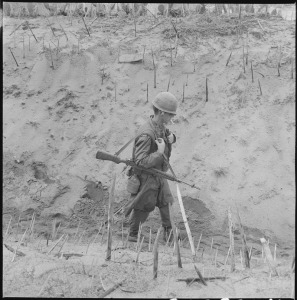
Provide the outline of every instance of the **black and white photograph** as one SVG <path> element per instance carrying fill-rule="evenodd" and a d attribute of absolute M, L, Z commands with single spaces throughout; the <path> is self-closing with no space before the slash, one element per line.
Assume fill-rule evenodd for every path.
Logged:
<path fill-rule="evenodd" d="M 296 187 L 295 169 L 296 139 L 296 3 L 251 4 L 235 3 L 128 3 L 12 2 L 4 1 L 1 9 L 3 75 L 2 222 L 3 246 L 2 297 L 75 298 L 165 298 L 169 299 L 194 298 L 295 298 L 295 243 Z"/>

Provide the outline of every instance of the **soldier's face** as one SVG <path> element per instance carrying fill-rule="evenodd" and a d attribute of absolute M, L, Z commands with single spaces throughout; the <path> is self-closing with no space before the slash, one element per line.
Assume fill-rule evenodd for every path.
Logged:
<path fill-rule="evenodd" d="M 171 119 L 176 115 L 164 112 L 162 112 L 162 120 L 164 124 L 172 123 L 171 122 L 170 123 Z"/>

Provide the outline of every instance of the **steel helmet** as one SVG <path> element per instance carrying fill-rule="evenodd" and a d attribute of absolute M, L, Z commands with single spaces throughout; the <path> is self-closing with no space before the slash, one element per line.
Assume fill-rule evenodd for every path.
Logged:
<path fill-rule="evenodd" d="M 177 106 L 178 106 L 178 102 L 175 96 L 172 94 L 168 92 L 160 92 L 155 98 L 152 102 L 153 106 L 154 106 L 161 111 L 172 114 L 176 114 Z"/>

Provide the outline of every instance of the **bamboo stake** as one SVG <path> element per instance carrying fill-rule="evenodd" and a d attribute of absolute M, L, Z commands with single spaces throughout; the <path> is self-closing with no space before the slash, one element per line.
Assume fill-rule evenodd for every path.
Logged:
<path fill-rule="evenodd" d="M 149 244 L 148 249 L 149 253 L 151 251 L 150 247 L 151 249 L 151 237 L 152 231 L 150 227 L 149 240 Z"/>
<path fill-rule="evenodd" d="M 144 63 L 144 59 L 146 47 L 144 44 L 143 57 L 143 65 Z"/>
<path fill-rule="evenodd" d="M 208 80 L 206 77 L 206 102 L 208 102 Z"/>
<path fill-rule="evenodd" d="M 224 265 L 226 265 L 229 255 L 230 251 L 230 247 L 229 247 L 227 255 L 225 260 Z"/>
<path fill-rule="evenodd" d="M 273 259 L 271 252 L 269 248 L 268 243 L 265 239 L 266 238 L 260 238 L 260 240 L 262 244 L 264 251 L 266 259 L 267 257 L 267 262 L 269 266 L 271 272 L 278 276 L 278 273 L 274 262 Z"/>
<path fill-rule="evenodd" d="M 54 249 L 64 236 L 66 234 L 63 234 L 60 238 L 50 250 L 48 251 L 47 255 Z"/>
<path fill-rule="evenodd" d="M 258 83 L 260 91 L 260 95 L 262 96 L 262 91 L 260 81 L 258 78 Z"/>
<path fill-rule="evenodd" d="M 159 237 L 161 230 L 161 226 L 158 230 L 156 238 L 154 243 L 153 252 L 154 257 L 153 266 L 153 279 L 156 279 L 157 278 L 158 268 L 158 243 Z"/>
<path fill-rule="evenodd" d="M 169 92 L 170 82 L 171 78 L 169 77 L 168 85 L 167 88 L 167 92 Z"/>
<path fill-rule="evenodd" d="M 29 25 L 29 23 L 27 23 L 28 27 L 36 41 L 38 44 L 38 41 L 32 30 Z"/>
<path fill-rule="evenodd" d="M 242 252 L 244 260 L 245 266 L 246 268 L 250 268 L 249 254 L 247 245 L 246 241 L 246 237 L 244 231 L 241 221 L 241 220 L 237 205 L 236 204 L 237 214 L 237 215 L 240 227 L 240 231 L 242 242 Z"/>
<path fill-rule="evenodd" d="M 137 255 L 135 262 L 137 265 L 138 263 L 139 257 L 142 247 L 144 239 L 144 236 L 143 236 L 138 250 Z"/>
<path fill-rule="evenodd" d="M 197 244 L 196 251 L 196 255 L 199 249 L 200 243 L 202 236 L 202 232 L 199 239 L 199 240 Z"/>
<path fill-rule="evenodd" d="M 57 254 L 59 254 L 62 250 L 62 249 L 66 243 L 68 239 L 69 235 L 67 234 L 65 239 L 62 244 Z"/>
<path fill-rule="evenodd" d="M 128 242 L 128 240 L 130 232 L 130 228 L 129 227 L 128 232 L 126 237 L 125 246 L 124 246 L 126 249 Z M 131 211 L 131 213 L 132 213 L 132 212 Z"/>
<path fill-rule="evenodd" d="M 49 43 L 50 53 L 52 65 L 53 70 L 54 68 L 54 67 L 52 55 L 51 48 L 50 44 Z"/>
<path fill-rule="evenodd" d="M 116 178 L 116 174 L 114 171 L 113 178 L 110 194 L 109 199 L 108 218 L 108 232 L 107 245 L 107 249 L 106 260 L 110 260 L 111 258 L 112 237 L 113 216 L 113 209 L 114 197 L 114 193 Z"/>
<path fill-rule="evenodd" d="M 213 242 L 213 238 L 212 237 L 211 244 L 210 253 L 212 250 Z"/>
<path fill-rule="evenodd" d="M 148 82 L 147 84 L 147 103 L 148 101 Z"/>
<path fill-rule="evenodd" d="M 232 53 L 232 50 L 227 61 L 226 66 L 228 66 Z"/>
<path fill-rule="evenodd" d="M 234 248 L 234 244 L 233 227 L 231 211 L 231 209 L 229 206 L 228 211 L 228 215 L 229 227 L 230 243 L 230 247 L 231 265 L 231 271 L 232 273 L 235 269 L 235 265 Z"/>
<path fill-rule="evenodd" d="M 41 296 L 42 293 L 47 283 L 52 275 L 52 273 L 49 274 L 49 275 L 42 286 L 38 294 L 38 297 Z"/>
<path fill-rule="evenodd" d="M 171 68 L 172 66 L 172 48 L 171 39 L 170 42 L 170 51 L 171 57 L 170 55 L 171 59 Z"/>
<path fill-rule="evenodd" d="M 120 286 L 122 285 L 122 283 L 127 279 L 125 279 L 116 284 L 114 286 L 107 290 L 98 297 L 100 299 L 105 297 L 114 291 Z"/>
<path fill-rule="evenodd" d="M 243 261 L 241 249 L 240 250 L 240 259 L 242 268 L 244 268 L 243 263 Z"/>
<path fill-rule="evenodd" d="M 12 216 L 10 216 L 10 220 L 9 220 L 7 229 L 5 235 L 4 239 L 5 239 L 9 231 L 12 218 Z"/>
<path fill-rule="evenodd" d="M 88 34 L 90 37 L 90 33 L 87 27 L 84 19 L 82 15 L 82 19 Z"/>
<path fill-rule="evenodd" d="M 136 250 L 137 251 L 140 240 L 140 238 L 142 230 L 142 225 L 140 221 L 138 233 L 137 237 Z"/>
<path fill-rule="evenodd" d="M 134 11 L 134 15 L 133 13 L 134 18 L 134 22 L 135 34 L 135 38 L 136 36 L 136 23 L 135 10 Z"/>
<path fill-rule="evenodd" d="M 171 237 L 172 233 L 172 229 L 171 229 L 168 237 L 166 242 L 165 247 L 167 247 Z"/>
<path fill-rule="evenodd" d="M 78 240 L 75 244 L 76 246 L 76 244 L 80 245 L 82 238 L 84 235 L 86 231 L 86 229 L 84 229 L 83 232 Z"/>
<path fill-rule="evenodd" d="M 156 68 L 154 58 L 154 54 L 152 49 L 152 57 L 153 61 L 154 73 L 154 88 L 156 88 Z"/>
<path fill-rule="evenodd" d="M 115 82 L 115 103 L 117 101 L 116 96 L 117 92 L 116 94 L 117 88 L 117 84 Z"/>
<path fill-rule="evenodd" d="M 252 247 L 253 249 L 252 245 L 250 248 L 249 255 L 249 259 L 251 262 L 252 254 Z"/>
<path fill-rule="evenodd" d="M 23 37 L 23 60 L 25 57 L 25 45 L 24 34 Z"/>
<path fill-rule="evenodd" d="M 30 36 L 28 36 L 29 40 L 29 52 L 30 50 Z"/>
<path fill-rule="evenodd" d="M 252 84 L 254 81 L 253 70 L 252 61 L 251 63 L 251 67 L 252 79 Z"/>
<path fill-rule="evenodd" d="M 50 22 L 47 17 L 46 18 L 48 22 L 52 32 L 54 36 L 56 36 L 52 27 L 50 23 Z"/>
<path fill-rule="evenodd" d="M 188 75 L 187 73 L 186 86 L 188 86 Z"/>
<path fill-rule="evenodd" d="M 277 67 L 278 71 L 278 77 L 280 77 L 280 64 L 279 62 Z"/>
<path fill-rule="evenodd" d="M 247 48 L 246 59 L 246 65 L 248 65 L 248 46 L 247 44 Z"/>
<path fill-rule="evenodd" d="M 215 257 L 215 267 L 217 267 L 217 256 L 218 252 L 218 248 L 217 246 Z"/>
<path fill-rule="evenodd" d="M 23 22 L 12 31 L 9 36 L 10 36 L 15 33 L 18 28 L 22 25 L 28 21 L 25 21 Z"/>
<path fill-rule="evenodd" d="M 183 91 L 182 102 L 184 102 L 184 96 L 185 84 L 183 82 Z"/>
<path fill-rule="evenodd" d="M 29 229 L 26 229 L 18 244 L 16 248 L 13 256 L 11 262 L 15 261 L 14 260 L 18 249 L 25 237 L 28 230 Z"/>
<path fill-rule="evenodd" d="M 291 58 L 291 79 L 293 79 L 293 58 Z"/>
<path fill-rule="evenodd" d="M 30 236 L 33 236 L 34 227 L 35 221 L 36 216 L 35 218 L 35 212 L 33 212 L 33 214 L 31 223 L 30 232 L 31 230 Z"/>
<path fill-rule="evenodd" d="M 19 225 L 20 220 L 21 216 L 21 215 L 20 213 L 18 220 L 16 231 L 16 237 L 14 238 L 17 238 Z"/>
<path fill-rule="evenodd" d="M 178 36 L 176 36 L 176 46 L 175 57 L 176 59 L 178 47 Z"/>
<path fill-rule="evenodd" d="M 244 56 L 245 58 L 244 48 L 244 44 L 243 47 L 243 70 L 245 74 L 245 63 Z"/>
<path fill-rule="evenodd" d="M 56 237 L 58 234 L 58 232 L 61 226 L 62 222 L 59 222 L 58 229 L 57 227 L 56 233 Z"/>
<path fill-rule="evenodd" d="M 180 208 L 182 215 L 184 223 L 188 237 L 191 249 L 193 260 L 195 260 L 196 253 L 195 252 L 195 248 L 193 244 L 192 234 L 191 233 L 187 219 L 184 208 L 180 191 L 178 184 L 176 184 L 177 190 L 177 194 L 180 207 Z"/>

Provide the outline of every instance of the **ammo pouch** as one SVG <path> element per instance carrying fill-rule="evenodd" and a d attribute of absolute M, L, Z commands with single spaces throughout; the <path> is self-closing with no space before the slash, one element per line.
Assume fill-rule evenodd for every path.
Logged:
<path fill-rule="evenodd" d="M 132 194 L 137 194 L 139 190 L 140 185 L 140 181 L 138 175 L 134 174 L 128 178 L 127 187 L 127 191 Z"/>

